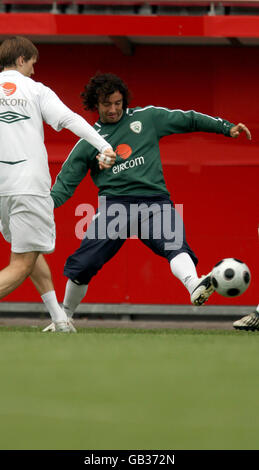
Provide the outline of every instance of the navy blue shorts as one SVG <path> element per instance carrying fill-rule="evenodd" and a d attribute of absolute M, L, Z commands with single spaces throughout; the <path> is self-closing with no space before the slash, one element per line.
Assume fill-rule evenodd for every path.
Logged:
<path fill-rule="evenodd" d="M 163 195 L 148 197 L 100 197 L 97 211 L 79 248 L 67 259 L 64 269 L 64 273 L 68 278 L 81 284 L 89 284 L 91 279 L 119 250 L 127 239 L 132 236 L 136 236 L 156 254 L 165 258 L 170 262 L 174 257 L 183 252 L 188 253 L 196 266 L 198 259 L 186 241 L 184 225 L 181 217 L 168 197 Z"/>

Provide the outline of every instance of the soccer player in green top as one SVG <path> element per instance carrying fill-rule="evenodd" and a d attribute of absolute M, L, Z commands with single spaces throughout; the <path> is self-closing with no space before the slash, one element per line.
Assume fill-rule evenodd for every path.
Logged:
<path fill-rule="evenodd" d="M 88 285 L 92 278 L 119 250 L 128 236 L 135 235 L 155 253 L 167 259 L 170 265 L 171 271 L 184 285 L 189 291 L 192 305 L 202 305 L 214 291 L 209 274 L 199 278 L 196 271 L 197 257 L 187 243 L 182 219 L 175 210 L 164 180 L 159 148 L 159 139 L 166 135 L 199 131 L 217 133 L 236 138 L 244 131 L 250 141 L 251 135 L 247 127 L 241 123 L 235 125 L 218 117 L 213 117 L 194 111 L 173 110 L 162 107 L 151 106 L 128 108 L 129 92 L 125 83 L 118 76 L 109 73 L 95 75 L 86 86 L 82 96 L 85 110 L 98 110 L 99 118 L 94 127 L 111 145 L 115 150 L 117 157 L 114 165 L 109 168 L 106 160 L 96 154 L 95 149 L 84 140 L 79 140 L 63 165 L 51 192 L 56 208 L 65 203 L 73 194 L 77 187 L 89 171 L 94 182 L 99 189 L 99 206 L 80 246 L 66 261 L 64 273 L 68 278 L 63 305 L 68 317 L 72 318 L 74 311 L 86 294 Z M 53 330 L 53 324 L 44 330 Z"/>

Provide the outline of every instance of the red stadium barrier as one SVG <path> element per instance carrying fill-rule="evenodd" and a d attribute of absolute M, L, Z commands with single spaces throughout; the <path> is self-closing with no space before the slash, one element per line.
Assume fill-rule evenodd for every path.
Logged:
<path fill-rule="evenodd" d="M 176 6 L 187 5 L 191 6 L 200 5 L 209 5 L 213 3 L 215 5 L 219 4 L 222 5 L 240 5 L 253 6 L 258 4 L 259 0 L 1 0 L 1 3 L 5 5 L 55 5 L 103 5 L 122 6 L 139 5 Z"/>
<path fill-rule="evenodd" d="M 259 16 L 179 16 L 109 15 L 109 22 L 106 15 L 53 15 L 49 13 L 1 13 L 0 18 L 0 26 L 1 36 L 15 34 L 31 36 L 43 40 L 70 41 L 74 37 L 86 40 L 93 38 L 108 38 L 121 36 L 129 38 L 165 38 L 176 37 L 181 38 L 185 37 L 194 38 L 259 38 Z"/>

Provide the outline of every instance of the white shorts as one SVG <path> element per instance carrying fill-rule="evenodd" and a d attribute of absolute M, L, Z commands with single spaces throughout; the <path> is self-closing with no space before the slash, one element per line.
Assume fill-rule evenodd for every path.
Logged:
<path fill-rule="evenodd" d="M 55 247 L 55 237 L 56 239 L 54 214 L 53 216 L 54 203 L 51 196 L 44 197 L 29 195 L 16 195 L 12 196 L 0 196 L 0 208 L 1 230 L 3 236 L 11 245 L 11 251 L 15 253 L 25 253 L 35 251 L 45 253 L 50 253 L 54 251 Z"/>

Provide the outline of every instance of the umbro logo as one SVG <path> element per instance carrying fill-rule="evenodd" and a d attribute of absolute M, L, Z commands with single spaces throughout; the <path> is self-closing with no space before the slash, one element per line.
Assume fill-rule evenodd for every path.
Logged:
<path fill-rule="evenodd" d="M 4 161 L 0 160 L 0 163 L 8 164 L 9 165 L 13 165 L 18 164 L 22 162 L 26 161 L 26 159 L 22 159 L 24 160 L 14 161 L 15 162 L 9 161 Z"/>
<path fill-rule="evenodd" d="M 142 123 L 139 121 L 135 121 L 130 124 L 130 129 L 134 132 L 138 134 L 142 131 Z"/>
<path fill-rule="evenodd" d="M 2 122 L 9 123 L 13 123 L 22 120 L 30 119 L 30 117 L 22 114 L 11 111 L 8 111 L 0 113 L 0 121 Z"/>

